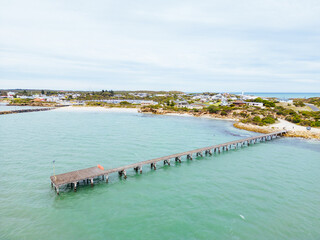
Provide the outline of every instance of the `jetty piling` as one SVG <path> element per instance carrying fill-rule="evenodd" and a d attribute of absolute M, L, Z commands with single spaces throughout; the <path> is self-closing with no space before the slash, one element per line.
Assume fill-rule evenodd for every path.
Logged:
<path fill-rule="evenodd" d="M 142 174 L 142 169 L 143 165 L 150 164 L 152 170 L 156 170 L 157 167 L 156 164 L 163 161 L 163 164 L 170 166 L 170 159 L 175 159 L 175 161 L 181 163 L 181 157 L 186 156 L 187 160 L 192 160 L 192 156 L 194 153 L 198 157 L 203 157 L 203 153 L 207 154 L 212 155 L 212 153 L 219 154 L 223 151 L 228 151 L 232 149 L 232 148 L 236 149 L 239 147 L 249 146 L 259 142 L 268 141 L 275 139 L 282 136 L 287 132 L 285 131 L 277 132 L 251 137 L 230 142 L 202 148 L 180 153 L 170 155 L 140 162 L 131 164 L 125 166 L 104 170 L 97 167 L 93 167 L 89 168 L 66 173 L 61 174 L 50 177 L 51 181 L 51 185 L 59 196 L 59 189 L 61 186 L 70 184 L 72 190 L 72 185 L 76 193 L 77 189 L 77 186 L 81 181 L 89 183 L 89 179 L 92 187 L 94 184 L 94 178 L 102 178 L 102 180 L 106 179 L 106 183 L 108 183 L 109 177 L 110 174 L 119 172 L 119 177 L 127 178 L 126 170 L 131 169 Z"/>

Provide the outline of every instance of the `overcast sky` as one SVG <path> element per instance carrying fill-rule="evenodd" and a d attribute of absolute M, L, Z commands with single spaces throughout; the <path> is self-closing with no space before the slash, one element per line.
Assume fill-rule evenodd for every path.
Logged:
<path fill-rule="evenodd" d="M 1 0 L 0 5 L 0 88 L 24 88 L 90 90 L 112 89 L 119 90 L 163 90 L 204 91 L 300 92 L 320 92 L 320 0 L 226 0 L 190 1 L 112 0 Z"/>

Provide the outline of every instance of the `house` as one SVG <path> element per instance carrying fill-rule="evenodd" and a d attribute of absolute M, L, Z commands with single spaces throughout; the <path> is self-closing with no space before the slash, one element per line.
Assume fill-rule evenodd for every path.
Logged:
<path fill-rule="evenodd" d="M 178 101 L 176 102 L 175 102 L 177 106 L 177 107 L 181 108 L 186 107 L 188 106 L 188 102 L 186 101 Z"/>
<path fill-rule="evenodd" d="M 15 92 L 7 92 L 7 97 L 9 98 L 13 98 L 15 94 Z"/>
<path fill-rule="evenodd" d="M 228 101 L 224 98 L 223 98 L 221 102 L 220 106 L 229 106 L 230 105 Z"/>
<path fill-rule="evenodd" d="M 46 101 L 44 98 L 35 98 L 34 101 L 41 102 Z"/>
<path fill-rule="evenodd" d="M 141 101 L 141 106 L 153 105 L 157 105 L 159 103 L 152 100 L 148 101 L 147 100 L 145 101 Z"/>
<path fill-rule="evenodd" d="M 278 102 L 284 103 L 293 104 L 293 100 L 289 99 L 291 100 L 281 100 Z"/>
<path fill-rule="evenodd" d="M 259 102 L 247 102 L 247 105 L 251 106 L 262 107 L 263 107 L 263 103 Z"/>
<path fill-rule="evenodd" d="M 241 100 L 237 100 L 232 103 L 236 106 L 241 106 L 246 105 L 246 102 L 245 102 Z"/>
<path fill-rule="evenodd" d="M 137 93 L 136 96 L 143 98 L 148 97 L 149 94 L 147 93 Z"/>
<path fill-rule="evenodd" d="M 217 94 L 213 96 L 210 97 L 212 101 L 213 100 L 219 100 L 224 98 L 224 96 L 223 95 L 219 93 L 220 94 Z"/>
<path fill-rule="evenodd" d="M 189 109 L 203 109 L 203 105 L 197 104 L 191 104 L 186 107 Z"/>

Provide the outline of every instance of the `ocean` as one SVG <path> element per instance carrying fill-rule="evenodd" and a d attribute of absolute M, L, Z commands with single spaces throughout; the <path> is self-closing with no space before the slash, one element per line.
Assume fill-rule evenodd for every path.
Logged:
<path fill-rule="evenodd" d="M 0 116 L 0 239 L 175 239 L 316 239 L 320 237 L 320 142 L 316 141 L 288 138 L 282 138 L 227 152 L 217 155 L 195 158 L 191 161 L 183 158 L 181 164 L 172 162 L 172 166 L 163 166 L 159 163 L 156 171 L 150 170 L 150 166 L 144 166 L 142 174 L 136 174 L 133 170 L 127 171 L 128 179 L 121 179 L 116 175 L 112 175 L 108 184 L 102 181 L 96 181 L 94 187 L 80 185 L 76 193 L 67 188 L 61 190 L 59 197 L 51 187 L 49 178 L 53 173 L 53 160 L 57 174 L 102 164 L 105 169 L 211 145 L 248 137 L 258 134 L 233 128 L 231 121 L 225 121 L 191 117 L 173 116 L 162 116 L 132 112 L 82 111 L 70 111 L 65 108 L 50 111 L 14 114 Z"/>
<path fill-rule="evenodd" d="M 261 92 L 244 92 L 245 95 L 250 95 L 262 97 L 269 97 L 276 98 L 282 100 L 287 100 L 293 98 L 307 98 L 316 97 L 320 97 L 320 93 L 283 93 Z M 241 94 L 241 92 L 236 92 L 238 93 L 233 93 L 236 94 Z"/>

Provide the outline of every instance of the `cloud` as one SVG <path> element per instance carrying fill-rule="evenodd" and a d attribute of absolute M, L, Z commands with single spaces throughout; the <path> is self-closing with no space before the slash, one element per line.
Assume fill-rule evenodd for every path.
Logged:
<path fill-rule="evenodd" d="M 31 1 L 14 0 L 1 3 L 0 14 L 0 85 L 15 88 L 23 86 L 42 88 L 108 89 L 151 89 L 197 91 L 279 91 L 279 87 L 288 91 L 320 91 L 319 75 L 320 55 L 317 51 L 319 47 L 320 30 L 320 4 L 316 1 L 257 1 L 249 0 L 240 2 L 235 0 L 217 1 L 111 1 L 61 1 L 35 0 Z M 308 79 L 313 85 L 312 89 L 299 79 Z"/>

